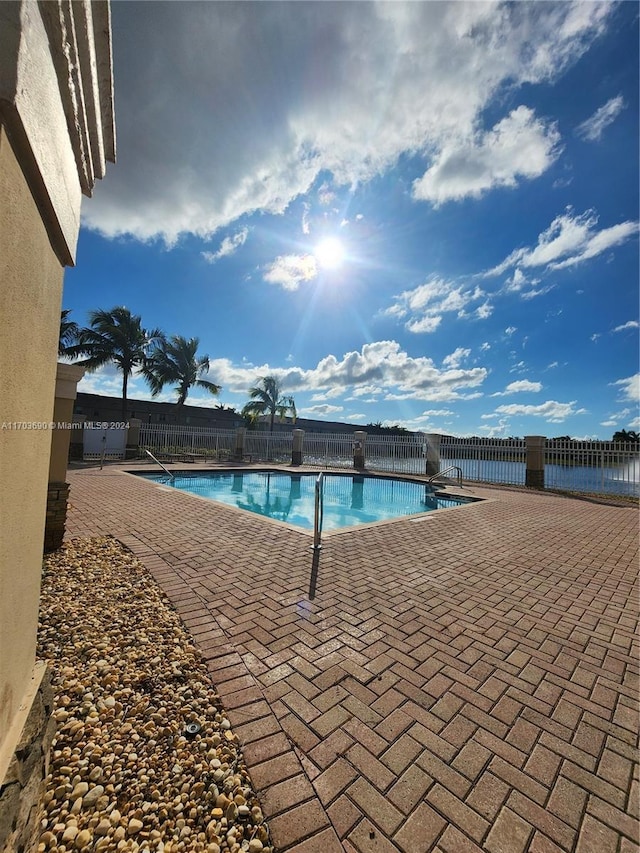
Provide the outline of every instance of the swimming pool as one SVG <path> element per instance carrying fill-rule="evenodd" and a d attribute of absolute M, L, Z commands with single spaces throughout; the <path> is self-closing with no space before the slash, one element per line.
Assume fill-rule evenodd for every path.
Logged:
<path fill-rule="evenodd" d="M 228 471 L 224 472 L 176 472 L 173 481 L 165 474 L 137 474 L 143 478 L 218 502 L 307 529 L 313 529 L 316 474 L 298 474 L 270 471 Z M 325 531 L 397 518 L 470 503 L 474 498 L 444 496 L 425 483 L 381 477 L 337 473 L 324 475 L 324 504 L 323 527 Z"/>

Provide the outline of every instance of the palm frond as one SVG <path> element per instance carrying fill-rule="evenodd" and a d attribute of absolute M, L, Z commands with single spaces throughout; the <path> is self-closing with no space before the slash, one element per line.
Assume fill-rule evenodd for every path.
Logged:
<path fill-rule="evenodd" d="M 297 415 L 293 396 L 283 396 L 278 378 L 272 374 L 260 378 L 259 383 L 249 389 L 250 402 L 246 404 L 242 411 L 243 415 L 254 420 L 261 415 L 270 414 L 271 418 L 271 429 L 276 413 L 282 421 L 288 412 L 291 412 L 294 423 Z"/>
<path fill-rule="evenodd" d="M 178 406 L 184 405 L 191 387 L 198 386 L 205 388 L 215 395 L 221 390 L 219 386 L 201 377 L 208 372 L 210 363 L 207 355 L 197 355 L 199 338 L 187 339 L 179 335 L 168 337 L 159 334 L 152 344 L 151 352 L 141 371 L 149 383 L 153 396 L 159 394 L 166 384 L 174 384 Z"/>
<path fill-rule="evenodd" d="M 60 329 L 59 333 L 58 354 L 60 356 L 73 357 L 72 351 L 77 342 L 78 336 L 80 332 L 80 328 L 77 323 L 68 319 L 71 312 L 69 308 L 61 311 Z"/>

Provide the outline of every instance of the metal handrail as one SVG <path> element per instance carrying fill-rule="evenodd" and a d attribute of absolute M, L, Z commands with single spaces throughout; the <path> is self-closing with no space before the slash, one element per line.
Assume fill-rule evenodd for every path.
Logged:
<path fill-rule="evenodd" d="M 321 538 L 323 519 L 323 493 L 324 473 L 321 472 L 316 479 L 315 488 L 314 517 L 314 537 L 313 550 L 317 550 L 321 549 Z"/>
<path fill-rule="evenodd" d="M 175 480 L 175 475 L 166 468 L 149 450 L 145 449 L 144 448 L 144 452 L 157 464 L 161 467 L 170 478 L 170 479 Z"/>
<path fill-rule="evenodd" d="M 455 470 L 458 474 L 458 484 L 461 488 L 462 484 L 462 469 L 456 465 L 452 465 L 441 471 L 440 471 L 428 478 L 428 483 L 432 483 L 436 478 L 443 476 L 449 472 Z"/>

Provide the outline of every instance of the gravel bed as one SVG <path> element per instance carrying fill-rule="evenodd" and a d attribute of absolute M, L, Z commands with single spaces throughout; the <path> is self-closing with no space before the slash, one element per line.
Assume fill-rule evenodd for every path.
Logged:
<path fill-rule="evenodd" d="M 41 819 L 39 853 L 110 853 L 114 851 L 183 853 L 273 853 L 267 828 L 238 743 L 204 664 L 187 630 L 149 573 L 133 555 L 111 537 L 73 541 L 45 559 L 38 640 L 38 657 L 50 661 L 56 704 L 57 735 L 54 739 Z"/>

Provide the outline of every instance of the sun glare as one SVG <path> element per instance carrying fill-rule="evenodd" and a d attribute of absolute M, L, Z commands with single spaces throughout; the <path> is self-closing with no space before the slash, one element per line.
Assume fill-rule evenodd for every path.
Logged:
<path fill-rule="evenodd" d="M 344 259 L 345 253 L 343 245 L 341 241 L 334 237 L 328 237 L 323 240 L 315 247 L 314 254 L 320 266 L 324 268 L 336 268 L 340 266 Z"/>

